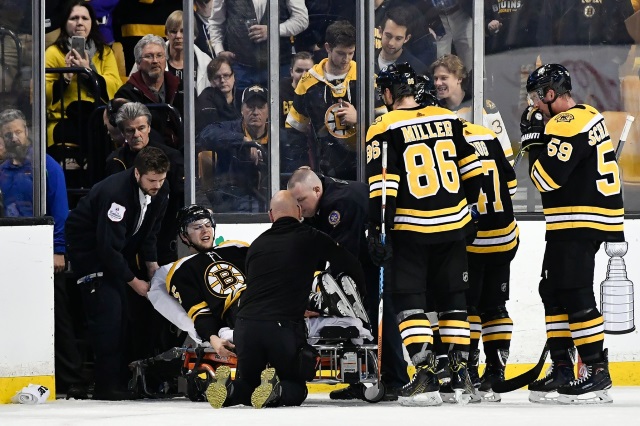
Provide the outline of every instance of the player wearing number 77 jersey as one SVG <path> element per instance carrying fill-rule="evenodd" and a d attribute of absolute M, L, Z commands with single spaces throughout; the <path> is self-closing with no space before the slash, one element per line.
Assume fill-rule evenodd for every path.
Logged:
<path fill-rule="evenodd" d="M 477 204 L 478 217 L 476 238 L 468 244 L 467 249 L 469 268 L 469 288 L 467 294 L 468 317 L 470 325 L 471 348 L 468 367 L 471 379 L 485 401 L 500 401 L 500 396 L 492 391 L 493 383 L 504 380 L 504 372 L 509 353 L 513 324 L 506 307 L 506 302 L 509 298 L 510 264 L 517 252 L 519 241 L 519 230 L 513 212 L 511 197 L 516 194 L 517 184 L 515 171 L 508 161 L 494 132 L 483 126 L 464 122 L 464 132 L 467 142 L 473 146 L 481 162 L 484 174 L 480 193 Z M 482 379 L 478 376 L 479 348 L 480 335 L 482 337 L 486 366 Z"/>
<path fill-rule="evenodd" d="M 370 187 L 369 240 L 373 261 L 378 263 L 390 259 L 394 278 L 385 282 L 385 293 L 388 289 L 392 295 L 402 339 L 417 370 L 412 381 L 401 390 L 399 400 L 402 405 L 437 405 L 441 403 L 438 380 L 434 370 L 433 333 L 427 313 L 427 295 L 433 295 L 432 305 L 438 306 L 440 330 L 443 342 L 450 348 L 449 363 L 452 373 L 452 386 L 462 401 L 476 396 L 466 369 L 469 346 L 469 325 L 467 319 L 465 292 L 468 286 L 468 276 L 465 238 L 475 232 L 468 205 L 476 203 L 481 183 L 482 168 L 474 149 L 464 138 L 462 124 L 452 112 L 436 105 L 435 97 L 429 94 L 432 104 L 422 108 L 416 101 L 416 75 L 407 63 L 391 65 L 380 72 L 376 81 L 381 96 L 390 111 L 377 119 L 368 130 L 366 143 L 368 180 Z M 376 247 L 380 231 L 382 174 L 381 147 L 386 140 L 388 148 L 386 183 L 386 228 L 389 232 L 383 249 Z"/>
<path fill-rule="evenodd" d="M 619 170 L 611 140 L 602 115 L 592 106 L 576 103 L 571 96 L 571 80 L 567 69 L 558 64 L 547 64 L 536 69 L 528 78 L 526 88 L 531 105 L 523 114 L 521 122 L 522 148 L 529 153 L 531 179 L 540 192 L 546 223 L 546 243 L 539 289 L 545 309 L 548 345 L 553 363 L 553 368 L 545 379 L 532 383 L 530 400 L 534 402 L 550 402 L 549 394 L 557 390 L 559 403 L 612 402 L 607 393 L 612 384 L 608 369 L 607 349 L 603 350 L 604 338 L 603 318 L 597 308 L 593 290 L 595 255 L 603 241 L 624 241 L 623 225 L 624 213 Z M 586 368 L 581 378 L 574 381 L 569 350 L 574 343 Z M 544 127 L 542 114 L 550 119 Z"/>

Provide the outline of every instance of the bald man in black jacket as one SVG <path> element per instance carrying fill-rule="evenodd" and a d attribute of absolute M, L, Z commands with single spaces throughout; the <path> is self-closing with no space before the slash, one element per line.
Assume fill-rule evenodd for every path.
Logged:
<path fill-rule="evenodd" d="M 305 362 L 306 333 L 304 315 L 308 303 L 309 291 L 318 264 L 329 261 L 333 271 L 343 272 L 351 276 L 358 285 L 365 281 L 362 269 L 356 258 L 327 235 L 301 223 L 301 210 L 294 197 L 287 191 L 278 191 L 271 200 L 269 215 L 273 225 L 253 242 L 247 254 L 247 287 L 241 299 L 234 334 L 234 338 L 237 351 L 237 380 L 218 383 L 217 392 L 208 392 L 209 403 L 216 408 L 229 405 L 243 404 L 261 408 L 265 406 L 292 406 L 301 405 L 307 394 L 305 375 L 313 375 L 313 368 L 300 368 Z M 272 367 L 264 369 L 269 363 Z"/>

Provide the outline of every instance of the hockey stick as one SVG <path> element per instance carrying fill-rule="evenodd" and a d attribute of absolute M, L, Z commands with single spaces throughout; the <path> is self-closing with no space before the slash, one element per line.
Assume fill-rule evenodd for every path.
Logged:
<path fill-rule="evenodd" d="M 521 388 L 530 384 L 538 378 L 542 370 L 549 351 L 547 342 L 546 342 L 538 362 L 532 369 L 520 375 L 501 382 L 497 382 L 492 385 L 492 390 L 496 393 L 507 393 Z"/>
<path fill-rule="evenodd" d="M 513 168 L 515 170 L 522 159 L 524 155 L 524 150 L 522 149 L 520 149 L 514 161 Z"/>
<path fill-rule="evenodd" d="M 616 161 L 618 161 L 620 157 L 629 132 L 631 125 L 635 119 L 633 116 L 627 114 L 625 123 L 616 149 L 615 154 Z"/>
<path fill-rule="evenodd" d="M 365 395 L 368 399 L 372 399 L 378 394 L 381 384 L 382 349 L 383 296 L 384 286 L 384 265 L 381 264 L 379 274 L 379 295 L 378 318 L 377 353 L 377 381 L 376 386 L 369 387 L 365 391 Z M 382 141 L 382 179 L 381 202 L 381 227 L 380 240 L 383 246 L 386 244 L 385 218 L 386 204 L 386 191 L 387 155 L 387 141 Z"/>

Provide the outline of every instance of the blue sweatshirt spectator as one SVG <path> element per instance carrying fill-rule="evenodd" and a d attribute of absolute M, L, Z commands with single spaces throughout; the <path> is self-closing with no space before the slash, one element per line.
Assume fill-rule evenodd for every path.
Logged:
<path fill-rule="evenodd" d="M 0 114 L 0 125 L 6 148 L 6 159 L 0 166 L 0 188 L 4 196 L 5 216 L 10 217 L 33 217 L 33 185 L 32 162 L 32 149 L 24 116 L 19 110 L 6 110 Z M 46 215 L 54 217 L 54 253 L 62 258 L 54 259 L 54 269 L 64 269 L 64 256 L 65 250 L 64 227 L 69 212 L 65 180 L 62 168 L 52 157 L 46 154 Z"/>

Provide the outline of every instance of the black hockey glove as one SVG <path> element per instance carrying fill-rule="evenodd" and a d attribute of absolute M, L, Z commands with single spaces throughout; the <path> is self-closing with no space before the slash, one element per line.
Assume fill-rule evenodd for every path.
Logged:
<path fill-rule="evenodd" d="M 477 205 L 469 205 L 469 210 L 472 220 L 473 228 L 473 232 L 468 235 L 467 234 L 466 241 L 467 245 L 471 245 L 473 242 L 475 240 L 478 228 L 478 223 L 480 218 L 480 214 L 477 209 Z"/>
<path fill-rule="evenodd" d="M 522 115 L 520 125 L 521 135 L 521 150 L 528 151 L 532 145 L 543 145 L 544 125 L 542 113 L 536 108 L 530 106 L 525 109 Z"/>
<path fill-rule="evenodd" d="M 369 224 L 367 240 L 369 253 L 373 263 L 378 267 L 383 266 L 391 260 L 393 255 L 393 249 L 390 240 L 386 237 L 384 245 L 381 241 L 380 237 L 381 229 L 379 224 L 371 223 Z"/>

